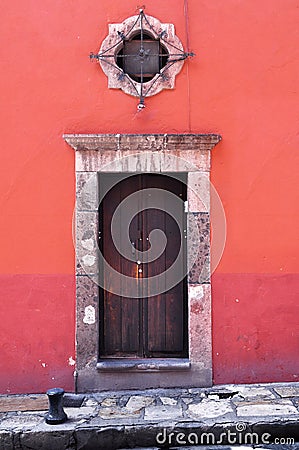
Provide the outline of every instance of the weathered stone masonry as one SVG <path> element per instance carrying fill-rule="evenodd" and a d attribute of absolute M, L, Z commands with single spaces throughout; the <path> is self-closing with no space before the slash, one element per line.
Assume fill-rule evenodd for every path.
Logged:
<path fill-rule="evenodd" d="M 82 135 L 64 135 L 65 140 L 76 152 L 76 169 L 77 191 L 76 214 L 76 246 L 77 262 L 76 281 L 77 286 L 76 297 L 76 358 L 78 377 L 78 390 L 84 392 L 91 390 L 183 386 L 210 386 L 212 381 L 211 305 L 210 266 L 210 223 L 209 178 L 211 151 L 221 138 L 218 134 L 148 134 L 142 135 L 104 134 Z M 99 370 L 98 360 L 99 322 L 99 288 L 94 281 L 99 273 L 96 249 L 98 226 L 98 199 L 97 172 L 122 172 L 139 173 L 188 172 L 188 211 L 187 250 L 188 254 L 197 251 L 197 259 L 188 276 L 189 357 L 187 363 L 181 365 L 168 363 L 167 368 L 153 364 L 149 367 L 136 366 L 119 374 L 112 370 L 103 372 Z M 194 227 L 196 223 L 200 234 L 200 243 L 194 241 Z M 79 194 L 84 190 L 84 196 Z"/>

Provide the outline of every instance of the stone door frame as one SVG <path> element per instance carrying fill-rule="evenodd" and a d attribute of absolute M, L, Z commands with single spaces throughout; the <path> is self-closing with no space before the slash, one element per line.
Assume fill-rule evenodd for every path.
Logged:
<path fill-rule="evenodd" d="M 203 387 L 212 385 L 211 299 L 210 268 L 210 210 L 209 191 L 211 151 L 222 137 L 215 134 L 68 134 L 63 136 L 66 142 L 75 150 L 76 178 L 75 246 L 77 259 L 76 270 L 76 361 L 77 391 L 82 392 L 125 389 L 141 389 L 155 387 Z M 97 282 L 99 274 L 99 266 L 97 254 L 98 222 L 98 172 L 154 173 L 187 172 L 187 212 L 188 217 L 187 238 L 187 257 L 197 251 L 197 258 L 188 275 L 188 323 L 189 357 L 184 359 L 121 360 L 120 361 L 99 360 L 99 288 Z M 199 233 L 201 238 L 198 242 L 193 239 Z"/>

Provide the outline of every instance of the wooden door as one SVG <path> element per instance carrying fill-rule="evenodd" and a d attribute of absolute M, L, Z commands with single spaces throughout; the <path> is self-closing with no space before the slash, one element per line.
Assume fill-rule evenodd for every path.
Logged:
<path fill-rule="evenodd" d="M 160 274 L 167 288 L 167 270 L 175 261 L 181 245 L 183 249 L 183 265 L 186 265 L 186 240 L 182 231 L 172 216 L 166 212 L 169 192 L 181 199 L 175 213 L 186 230 L 186 219 L 183 206 L 186 199 L 186 191 L 185 174 L 175 174 L 175 178 L 170 175 L 152 174 L 127 175 L 129 174 L 103 174 L 99 175 L 101 192 L 107 192 L 100 204 L 99 212 L 100 220 L 100 247 L 106 262 L 119 273 L 136 279 L 136 284 L 140 278 L 150 279 L 154 276 Z M 134 357 L 139 358 L 160 357 L 187 357 L 187 286 L 185 277 L 165 292 L 152 295 L 155 290 L 150 282 L 144 287 L 139 298 L 115 294 L 115 277 L 107 268 L 103 270 L 103 278 L 100 296 L 100 357 Z M 138 212 L 132 219 L 129 229 L 129 238 L 132 244 L 132 258 L 128 259 L 120 254 L 115 245 L 111 232 L 111 222 L 117 208 L 124 200 L 130 201 L 131 195 L 138 191 Z M 134 258 L 134 248 L 142 252 L 148 251 L 150 245 L 149 236 L 151 231 L 156 229 L 164 231 L 167 241 L 165 249 L 154 261 L 143 260 L 142 263 Z M 153 208 L 149 201 L 150 189 L 159 189 L 161 193 L 160 203 L 165 204 L 165 208 Z M 124 225 L 121 216 L 118 222 L 120 237 L 120 249 L 128 237 L 122 228 Z M 121 278 L 124 293 L 126 280 Z"/>

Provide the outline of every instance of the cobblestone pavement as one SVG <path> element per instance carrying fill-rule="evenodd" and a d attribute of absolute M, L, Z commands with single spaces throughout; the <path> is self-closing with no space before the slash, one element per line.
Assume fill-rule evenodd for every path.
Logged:
<path fill-rule="evenodd" d="M 175 389 L 163 389 L 97 393 L 80 396 L 69 394 L 65 396 L 65 411 L 69 419 L 62 425 L 47 425 L 44 420 L 47 404 L 46 397 L 42 395 L 18 396 L 0 396 L 0 450 L 24 449 L 59 450 L 74 450 L 146 448 L 174 448 L 183 447 L 196 449 L 199 444 L 201 449 L 216 448 L 228 450 L 232 445 L 235 450 L 249 443 L 249 448 L 258 447 L 268 449 L 299 449 L 295 443 L 299 441 L 299 383 L 279 383 L 274 384 L 244 385 L 226 385 L 209 388 Z M 34 410 L 12 411 L 6 403 L 24 399 Z M 81 407 L 71 406 L 80 400 Z"/>

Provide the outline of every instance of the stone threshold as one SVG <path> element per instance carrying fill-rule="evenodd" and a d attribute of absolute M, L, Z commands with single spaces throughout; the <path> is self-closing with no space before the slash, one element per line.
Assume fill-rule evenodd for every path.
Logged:
<path fill-rule="evenodd" d="M 171 358 L 166 359 L 150 358 L 136 359 L 113 358 L 109 359 L 105 359 L 98 361 L 97 366 L 98 371 L 133 371 L 131 372 L 140 371 L 162 371 L 185 370 L 189 370 L 191 366 L 191 363 L 189 359 Z"/>

